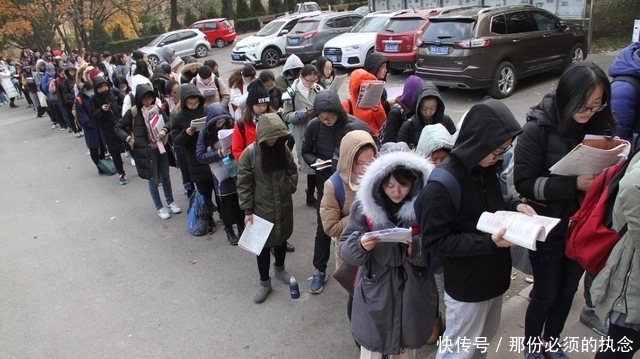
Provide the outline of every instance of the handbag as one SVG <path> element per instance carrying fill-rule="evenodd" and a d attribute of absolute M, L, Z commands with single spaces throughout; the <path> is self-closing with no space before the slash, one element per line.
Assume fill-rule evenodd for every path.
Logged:
<path fill-rule="evenodd" d="M 41 108 L 42 107 L 47 107 L 47 99 L 46 95 L 42 92 L 40 91 L 37 92 L 37 97 Z"/>
<path fill-rule="evenodd" d="M 359 267 L 343 262 L 343 264 L 333 273 L 333 277 L 344 289 L 348 291 L 352 297 L 354 293 L 354 289 Z"/>
<path fill-rule="evenodd" d="M 113 175 L 117 173 L 117 171 L 113 161 L 112 157 L 108 156 L 110 157 L 105 157 L 104 159 L 100 160 L 97 166 L 100 170 L 109 175 Z"/>

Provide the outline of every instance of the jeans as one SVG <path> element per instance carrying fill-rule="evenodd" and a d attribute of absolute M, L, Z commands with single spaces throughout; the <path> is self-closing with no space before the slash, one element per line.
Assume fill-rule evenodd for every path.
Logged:
<path fill-rule="evenodd" d="M 314 267 L 320 272 L 326 272 L 328 261 L 330 257 L 331 247 L 331 238 L 325 233 L 320 216 L 320 205 L 323 195 L 324 184 L 326 180 L 328 180 L 332 173 L 331 170 L 316 171 L 316 185 L 318 194 L 316 214 L 317 216 L 317 224 L 314 247 L 313 262 Z"/>
<path fill-rule="evenodd" d="M 565 245 L 566 241 L 563 237 L 549 236 L 546 241 L 537 243 L 537 251 L 530 251 L 529 256 L 533 270 L 534 282 L 531 299 L 526 312 L 525 321 L 525 343 L 535 340 L 542 335 L 542 340 L 549 341 L 555 338 L 559 340 L 572 304 L 573 299 L 584 271 L 577 261 L 565 257 Z"/>
<path fill-rule="evenodd" d="M 152 149 L 151 152 L 152 157 L 151 164 L 153 173 L 152 177 L 148 182 L 148 186 L 150 194 L 155 206 L 156 210 L 160 210 L 163 206 L 158 189 L 158 178 L 160 178 L 162 182 L 162 187 L 167 204 L 170 204 L 174 202 L 171 185 L 169 171 L 169 162 L 168 153 L 160 154 L 158 149 Z"/>

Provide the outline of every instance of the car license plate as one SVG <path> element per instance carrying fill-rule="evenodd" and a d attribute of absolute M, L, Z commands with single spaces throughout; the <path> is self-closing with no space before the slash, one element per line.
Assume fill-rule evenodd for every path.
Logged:
<path fill-rule="evenodd" d="M 232 54 L 232 60 L 241 60 L 241 55 L 237 54 Z"/>
<path fill-rule="evenodd" d="M 297 38 L 290 38 L 289 40 L 289 44 L 293 45 L 297 45 L 299 43 L 299 39 Z"/>
<path fill-rule="evenodd" d="M 327 59 L 328 59 L 333 62 L 338 62 L 338 57 L 335 55 L 327 55 Z"/>
<path fill-rule="evenodd" d="M 449 50 L 448 46 L 432 46 L 434 45 L 430 46 L 430 53 L 435 54 L 448 54 L 448 50 Z"/>
<path fill-rule="evenodd" d="M 399 44 L 385 44 L 385 51 L 392 52 L 398 52 L 399 50 Z"/>

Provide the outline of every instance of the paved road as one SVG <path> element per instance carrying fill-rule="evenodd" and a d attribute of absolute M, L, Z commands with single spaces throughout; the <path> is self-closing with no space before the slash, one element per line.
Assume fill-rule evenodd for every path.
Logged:
<path fill-rule="evenodd" d="M 321 295 L 311 297 L 307 291 L 310 276 L 315 218 L 314 212 L 303 204 L 303 179 L 295 198 L 295 229 L 291 241 L 298 249 L 287 257 L 286 267 L 300 282 L 302 297 L 297 300 L 290 299 L 286 285 L 274 283 L 274 290 L 265 303 L 257 305 L 251 300 L 259 283 L 255 257 L 236 247 L 229 246 L 222 230 L 211 236 L 194 237 L 186 232 L 184 212 L 164 222 L 156 215 L 144 181 L 138 178 L 134 168 L 125 163 L 129 184 L 121 187 L 115 177 L 99 176 L 89 157 L 83 140 L 50 127 L 48 119 L 37 119 L 23 101 L 18 101 L 19 109 L 0 108 L 0 161 L 2 168 L 0 200 L 5 211 L 0 218 L 0 358 L 356 358 L 358 354 L 349 332 L 345 309 L 347 293 L 331 280 Z M 505 102 L 522 121 L 527 109 L 554 87 L 556 76 L 544 75 L 521 83 L 516 93 Z M 443 93 L 448 112 L 456 121 L 469 106 L 484 97 L 483 91 L 455 91 Z M 225 79 L 235 66 L 226 63 L 231 48 L 211 51 L 211 55 L 221 64 L 221 73 Z M 186 210 L 187 198 L 181 194 L 179 173 L 172 168 L 173 191 L 179 205 Z M 608 66 L 612 56 L 592 56 L 601 65 Z M 389 84 L 400 86 L 404 76 L 390 76 Z M 423 357 L 432 357 L 432 348 L 421 351 Z"/>

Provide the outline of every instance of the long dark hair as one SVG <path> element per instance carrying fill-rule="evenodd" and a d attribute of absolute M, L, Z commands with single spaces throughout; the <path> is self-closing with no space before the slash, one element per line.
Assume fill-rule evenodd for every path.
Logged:
<path fill-rule="evenodd" d="M 245 125 L 249 125 L 253 124 L 254 114 L 254 112 L 252 106 L 247 105 L 242 112 L 241 119 L 241 120 Z M 269 105 L 266 110 L 265 113 L 273 113 L 276 111 Z"/>
<path fill-rule="evenodd" d="M 287 170 L 289 165 L 287 157 L 287 152 L 286 143 L 288 136 L 284 137 L 280 137 L 273 146 L 266 145 L 266 141 L 260 142 L 261 153 L 262 151 L 261 160 L 262 171 L 269 174 L 277 170 Z"/>
<path fill-rule="evenodd" d="M 595 134 L 612 136 L 616 134 L 615 122 L 610 104 L 611 96 L 611 86 L 608 77 L 600 67 L 592 62 L 586 61 L 572 64 L 561 76 L 556 91 L 555 106 L 559 116 L 559 127 L 564 136 L 576 144 L 582 141 L 585 134 Z M 602 87 L 603 91 L 602 103 L 608 103 L 601 111 L 595 113 L 586 124 L 580 124 L 573 120 L 573 115 L 581 108 L 585 106 L 589 97 L 597 87 Z"/>
<path fill-rule="evenodd" d="M 147 78 L 150 78 L 151 74 L 150 75 L 148 67 L 146 63 L 146 62 L 142 60 L 138 60 L 137 62 L 136 60 L 136 68 L 134 72 L 134 75 L 142 75 Z"/>
<path fill-rule="evenodd" d="M 318 74 L 318 79 L 317 83 L 324 87 L 324 80 L 328 78 L 324 75 L 324 68 L 327 62 L 330 62 L 333 66 L 333 62 L 323 56 L 322 56 L 317 59 L 316 63 L 316 67 Z M 333 68 L 333 69 L 330 76 L 335 77 L 335 68 Z"/>
<path fill-rule="evenodd" d="M 230 76 L 228 80 L 228 84 L 229 88 L 232 88 L 237 87 L 242 89 L 243 83 L 242 73 L 242 69 L 236 69 Z"/>

